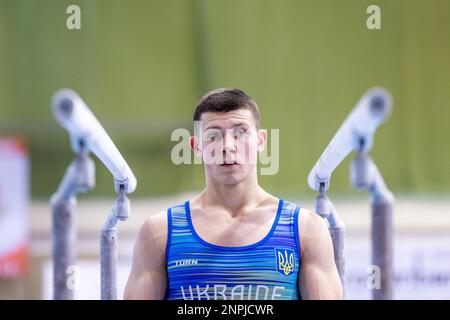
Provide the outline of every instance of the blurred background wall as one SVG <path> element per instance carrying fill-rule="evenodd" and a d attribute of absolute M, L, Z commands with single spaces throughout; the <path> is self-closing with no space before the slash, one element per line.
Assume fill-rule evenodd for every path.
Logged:
<path fill-rule="evenodd" d="M 366 9 L 374 1 L 304 1 L 290 0 L 204 1 L 194 0 L 143 1 L 95 0 L 84 1 L 46 0 L 0 0 L 0 135 L 18 134 L 27 138 L 31 151 L 32 196 L 47 198 L 55 190 L 66 167 L 73 158 L 66 132 L 54 122 L 50 108 L 50 99 L 55 90 L 64 87 L 74 88 L 94 111 L 126 158 L 139 180 L 136 196 L 148 197 L 199 189 L 204 185 L 201 166 L 175 166 L 170 159 L 170 152 L 175 143 L 170 141 L 171 130 L 178 127 L 192 128 L 191 119 L 196 102 L 206 91 L 218 87 L 229 86 L 243 89 L 257 101 L 262 113 L 262 128 L 280 128 L 280 169 L 277 175 L 261 177 L 262 185 L 275 194 L 311 194 L 306 185 L 306 175 L 340 124 L 366 89 L 372 86 L 384 86 L 393 93 L 394 107 L 391 119 L 376 133 L 376 143 L 372 154 L 390 187 L 396 192 L 419 193 L 441 193 L 450 191 L 449 167 L 450 99 L 449 82 L 450 58 L 450 2 L 446 0 L 376 1 L 381 9 L 382 30 L 368 30 Z M 332 184 L 334 193 L 352 193 L 348 180 L 348 160 L 334 174 Z M 113 189 L 110 174 L 98 164 L 97 186 L 90 196 L 112 195 Z M 68 30 L 66 8 L 73 3 L 81 7 L 81 30 Z"/>
<path fill-rule="evenodd" d="M 182 201 L 203 187 L 203 171 L 200 165 L 174 165 L 169 157 L 175 143 L 169 139 L 174 128 L 192 129 L 192 113 L 199 98 L 210 89 L 227 86 L 243 89 L 256 100 L 261 110 L 263 128 L 280 130 L 280 166 L 277 175 L 260 176 L 262 186 L 273 193 L 312 208 L 315 194 L 306 185 L 307 174 L 339 126 L 367 88 L 381 85 L 392 92 L 394 103 L 392 116 L 377 132 L 371 154 L 398 201 L 394 209 L 395 241 L 395 260 L 402 297 L 448 297 L 450 285 L 450 236 L 450 169 L 450 0 L 345 1 L 321 0 L 160 0 L 0 0 L 0 137 L 21 136 L 30 154 L 30 268 L 26 278 L 0 280 L 0 298 L 48 298 L 50 285 L 51 224 L 48 200 L 57 187 L 67 166 L 74 158 L 66 131 L 56 124 L 50 109 L 50 98 L 56 90 L 66 87 L 75 89 L 92 109 L 106 129 L 138 178 L 138 189 L 132 196 L 132 217 L 120 226 L 121 286 L 128 275 L 132 246 L 139 226 L 150 214 Z M 350 298 L 368 297 L 365 268 L 370 261 L 370 211 L 366 194 L 357 193 L 350 187 L 348 179 L 350 156 L 333 174 L 330 192 L 336 207 L 347 226 L 347 261 Z M 115 197 L 111 175 L 97 159 L 97 187 L 87 195 L 80 196 L 78 210 L 78 258 L 93 265 L 85 292 L 98 292 L 98 271 L 98 232 Z M 372 3 L 381 7 L 381 30 L 369 30 L 366 25 L 367 9 Z M 74 3 L 81 8 L 81 30 L 68 30 L 66 8 Z"/>

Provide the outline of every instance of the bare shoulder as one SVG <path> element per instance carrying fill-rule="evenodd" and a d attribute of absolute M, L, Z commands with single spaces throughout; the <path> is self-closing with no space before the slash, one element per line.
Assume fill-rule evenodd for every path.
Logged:
<path fill-rule="evenodd" d="M 142 225 L 139 231 L 135 245 L 133 255 L 132 266 L 124 294 L 124 299 L 163 299 L 166 288 L 165 253 L 167 234 L 167 214 L 164 212 L 160 212 L 149 217 Z"/>
<path fill-rule="evenodd" d="M 161 253 L 165 253 L 165 248 L 167 243 L 168 227 L 167 211 L 162 211 L 157 213 L 150 216 L 142 225 L 139 232 L 137 242 L 145 251 L 150 252 L 154 252 L 155 249 Z M 153 250 L 146 250 L 151 248 Z"/>
<path fill-rule="evenodd" d="M 329 234 L 328 230 L 327 225 L 324 219 L 314 212 L 301 208 L 299 214 L 298 223 L 298 227 L 300 238 L 300 245 L 302 252 L 302 254 L 311 246 L 321 242 L 322 241 L 328 242 L 329 238 Z"/>
<path fill-rule="evenodd" d="M 158 233 L 162 231 L 168 232 L 167 231 L 167 226 L 168 222 L 167 215 L 167 211 L 165 210 L 152 215 L 145 221 L 144 225 L 148 225 L 147 226 L 152 232 L 158 231 Z"/>
<path fill-rule="evenodd" d="M 327 228 L 327 226 L 325 220 L 320 216 L 316 213 L 306 209 L 301 208 L 299 214 L 299 227 L 309 231 L 319 231 Z"/>

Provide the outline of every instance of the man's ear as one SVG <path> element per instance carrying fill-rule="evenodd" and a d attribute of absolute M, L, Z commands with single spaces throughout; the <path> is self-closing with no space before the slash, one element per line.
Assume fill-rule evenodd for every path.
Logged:
<path fill-rule="evenodd" d="M 267 141 L 267 131 L 264 129 L 259 129 L 258 132 L 258 145 L 257 150 L 260 154 L 264 149 Z"/>
<path fill-rule="evenodd" d="M 189 144 L 190 144 L 192 150 L 196 156 L 201 157 L 201 148 L 200 146 L 198 137 L 194 136 L 190 136 L 189 140 Z"/>

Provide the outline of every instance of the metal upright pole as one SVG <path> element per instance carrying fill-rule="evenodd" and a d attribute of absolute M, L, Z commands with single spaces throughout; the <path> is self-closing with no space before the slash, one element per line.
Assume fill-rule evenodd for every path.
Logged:
<path fill-rule="evenodd" d="M 389 300 L 393 299 L 393 284 L 394 280 L 393 259 L 393 237 L 392 214 L 392 203 L 376 200 L 372 200 L 371 206 L 372 212 L 372 228 L 371 232 L 372 244 L 372 263 L 380 268 L 380 288 L 374 288 L 372 292 L 373 300 Z"/>
<path fill-rule="evenodd" d="M 326 194 L 325 189 L 325 184 L 320 184 L 319 194 L 315 200 L 315 210 L 317 214 L 324 218 L 327 223 L 333 244 L 334 253 L 334 257 L 337 268 L 344 292 L 345 292 L 345 265 L 344 246 L 345 230 L 345 226 L 343 222 L 338 215 L 332 203 Z"/>
<path fill-rule="evenodd" d="M 360 190 L 366 190 L 370 192 L 371 196 L 372 225 L 371 230 L 372 254 L 372 264 L 380 269 L 380 273 L 379 286 L 375 285 L 372 289 L 372 298 L 375 300 L 389 300 L 393 299 L 393 284 L 394 280 L 393 261 L 393 232 L 392 215 L 394 199 L 392 193 L 388 190 L 378 169 L 366 152 L 359 152 L 352 163 L 351 172 L 351 180 L 354 187 Z"/>
<path fill-rule="evenodd" d="M 75 245 L 76 241 L 75 220 L 74 212 L 76 204 L 76 194 L 80 192 L 85 192 L 93 188 L 95 184 L 95 166 L 93 161 L 82 148 L 77 157 L 68 168 L 57 191 L 51 198 L 52 216 L 52 249 L 53 271 L 53 298 L 56 300 L 70 300 L 74 298 L 74 287 L 69 283 L 70 271 L 70 267 L 75 265 Z"/>
<path fill-rule="evenodd" d="M 117 300 L 117 263 L 118 259 L 117 246 L 117 229 L 116 225 L 119 220 L 122 221 L 126 220 L 130 214 L 130 203 L 122 186 L 119 191 L 119 195 L 104 225 L 101 230 L 100 237 L 100 248 L 101 270 L 101 300 Z"/>
<path fill-rule="evenodd" d="M 70 197 L 67 201 L 63 201 L 52 203 L 52 249 L 53 271 L 53 299 L 58 300 L 72 300 L 74 297 L 73 287 L 71 289 L 68 283 L 69 272 L 69 267 L 75 264 L 75 259 L 74 246 L 76 242 L 76 234 L 74 226 L 74 211 L 76 203 L 75 197 Z"/>

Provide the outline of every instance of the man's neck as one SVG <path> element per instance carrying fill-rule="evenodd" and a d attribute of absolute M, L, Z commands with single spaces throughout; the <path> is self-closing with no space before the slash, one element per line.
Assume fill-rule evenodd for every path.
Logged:
<path fill-rule="evenodd" d="M 247 181 L 242 181 L 238 184 L 228 185 L 216 183 L 215 181 L 210 181 L 203 192 L 199 195 L 198 199 L 202 204 L 203 206 L 210 207 L 222 207 L 231 213 L 236 215 L 242 212 L 244 208 L 255 207 L 271 196 L 259 186 L 256 177 Z"/>

